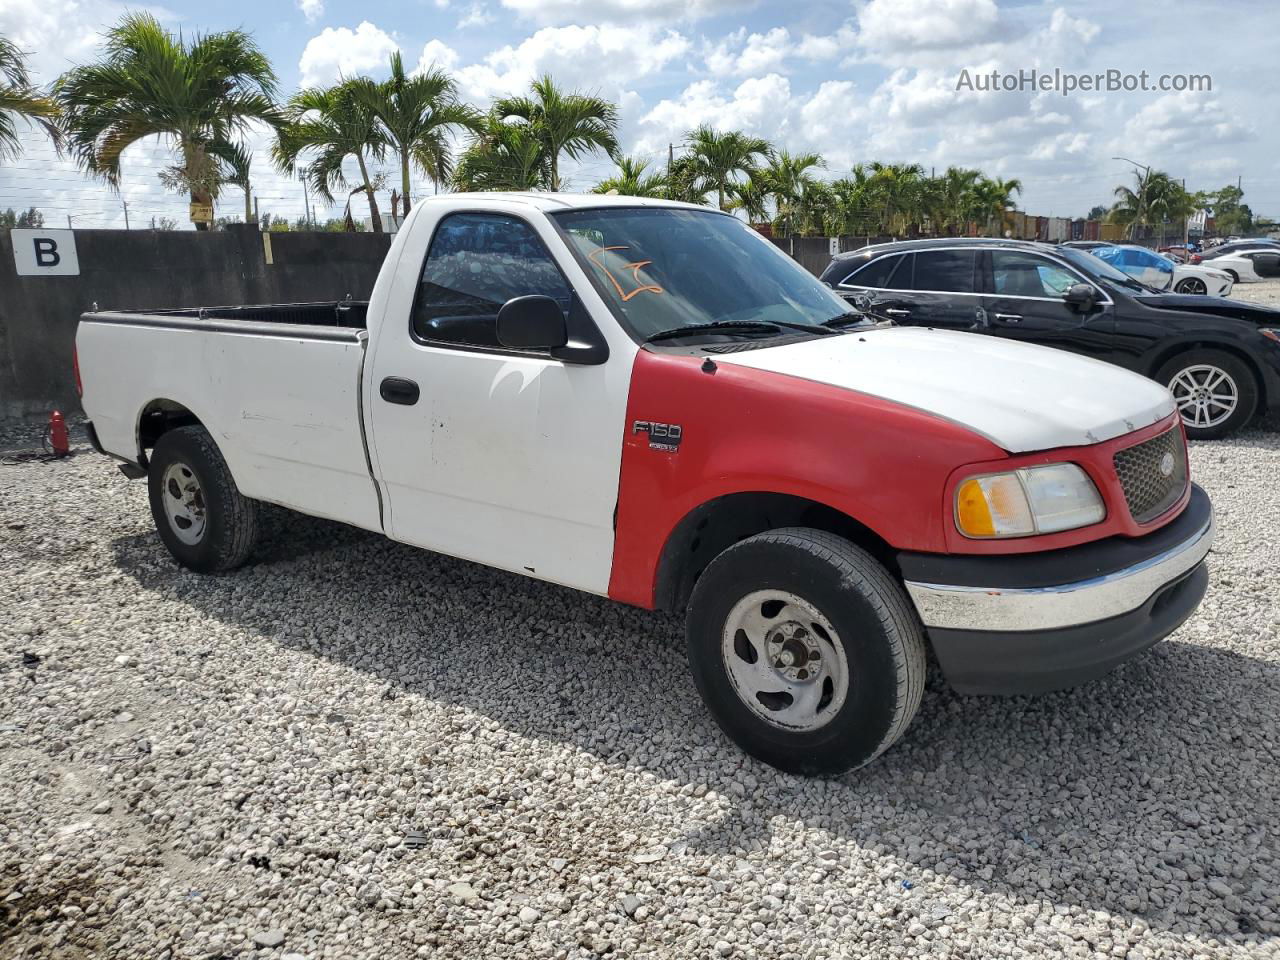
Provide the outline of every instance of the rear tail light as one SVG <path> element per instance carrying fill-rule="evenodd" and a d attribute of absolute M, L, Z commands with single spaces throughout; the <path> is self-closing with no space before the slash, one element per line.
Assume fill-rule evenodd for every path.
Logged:
<path fill-rule="evenodd" d="M 75 385 L 78 397 L 83 398 L 83 389 L 78 361 L 78 348 L 73 346 L 73 369 Z"/>
<path fill-rule="evenodd" d="M 1193 254 L 1190 259 L 1191 264 L 1200 264 L 1202 261 L 1202 257 L 1197 254 Z"/>

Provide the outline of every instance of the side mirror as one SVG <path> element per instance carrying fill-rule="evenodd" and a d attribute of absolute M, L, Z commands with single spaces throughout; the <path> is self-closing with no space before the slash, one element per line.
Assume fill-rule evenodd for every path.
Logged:
<path fill-rule="evenodd" d="M 519 349 L 553 349 L 565 346 L 568 341 L 568 332 L 563 310 L 554 298 L 541 295 L 529 295 L 511 299 L 500 308 L 496 320 L 496 337 L 502 346 Z"/>
<path fill-rule="evenodd" d="M 1063 295 L 1063 299 L 1070 307 L 1078 312 L 1085 313 L 1091 311 L 1096 304 L 1096 290 L 1092 285 L 1085 283 L 1076 283 L 1069 287 Z"/>

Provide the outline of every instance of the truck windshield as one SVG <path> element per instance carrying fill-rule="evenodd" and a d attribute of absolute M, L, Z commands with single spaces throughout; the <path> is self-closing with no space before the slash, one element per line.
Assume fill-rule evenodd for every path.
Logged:
<path fill-rule="evenodd" d="M 717 324 L 716 336 L 760 336 L 759 324 L 778 324 L 778 334 L 795 334 L 794 326 L 815 327 L 814 333 L 831 332 L 821 324 L 850 312 L 842 299 L 750 227 L 735 218 L 717 212 L 679 209 L 615 207 L 558 212 L 554 216 L 580 261 L 625 328 L 638 340 L 685 327 Z"/>

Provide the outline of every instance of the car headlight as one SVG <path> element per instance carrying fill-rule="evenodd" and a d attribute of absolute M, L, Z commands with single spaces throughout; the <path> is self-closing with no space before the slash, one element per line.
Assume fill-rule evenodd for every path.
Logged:
<path fill-rule="evenodd" d="M 1095 485 L 1078 465 L 1064 463 L 1025 468 L 1009 472 L 974 476 L 962 481 L 956 493 L 955 520 L 960 532 L 969 538 L 994 538 L 1027 536 L 1069 530 L 1099 522 L 1105 518 L 1105 507 Z"/>

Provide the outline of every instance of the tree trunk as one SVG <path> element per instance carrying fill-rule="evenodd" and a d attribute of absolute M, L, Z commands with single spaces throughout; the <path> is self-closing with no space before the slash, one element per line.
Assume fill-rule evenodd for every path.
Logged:
<path fill-rule="evenodd" d="M 251 185 L 247 177 L 244 186 L 245 210 L 245 224 L 253 222 L 252 200 Z"/>
<path fill-rule="evenodd" d="M 406 148 L 402 148 L 401 157 L 402 189 L 403 193 L 402 198 L 402 203 L 403 217 L 407 217 L 410 211 L 410 159 Z"/>
<path fill-rule="evenodd" d="M 375 195 L 374 189 L 370 182 L 365 162 L 361 151 L 357 151 L 356 155 L 366 194 L 368 199 L 372 229 L 374 233 L 382 233 L 383 229 Z"/>
<path fill-rule="evenodd" d="M 558 171 L 558 157 L 556 153 L 552 152 L 550 159 L 550 187 L 553 192 L 559 192 L 560 188 L 560 181 Z"/>
<path fill-rule="evenodd" d="M 198 188 L 192 188 L 190 195 L 190 203 L 197 204 L 212 205 L 213 201 L 212 195 L 206 190 Z M 195 221 L 194 228 L 198 231 L 207 231 L 211 229 L 212 224 L 205 221 Z"/>

